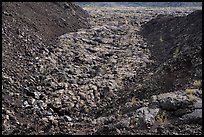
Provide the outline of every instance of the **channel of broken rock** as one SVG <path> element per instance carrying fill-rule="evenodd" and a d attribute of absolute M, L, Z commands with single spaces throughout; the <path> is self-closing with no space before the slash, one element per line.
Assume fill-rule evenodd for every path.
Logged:
<path fill-rule="evenodd" d="M 58 38 L 58 45 L 51 54 L 48 50 L 43 51 L 44 56 L 37 59 L 40 67 L 39 72 L 45 76 L 43 80 L 45 85 L 51 90 L 47 90 L 44 94 L 47 96 L 44 101 L 38 102 L 42 93 L 38 92 L 34 92 L 34 99 L 30 101 L 25 101 L 22 107 L 27 108 L 32 107 L 40 115 L 45 123 L 50 121 L 55 125 L 62 119 L 67 122 L 67 126 L 72 127 L 74 133 L 79 133 L 78 128 L 88 127 L 86 133 L 94 133 L 96 128 L 100 129 L 101 124 L 106 126 L 106 123 L 117 123 L 112 125 L 118 128 L 126 128 L 132 126 L 139 126 L 134 122 L 135 114 L 136 112 L 139 118 L 143 111 L 146 115 L 144 116 L 147 120 L 143 123 L 152 125 L 152 122 L 154 118 L 159 111 L 159 109 L 147 109 L 148 101 L 133 95 L 123 90 L 126 88 L 124 84 L 126 79 L 137 76 L 139 74 L 145 74 L 144 77 L 151 77 L 152 73 L 148 71 L 148 66 L 155 62 L 150 59 L 151 55 L 147 44 L 139 33 L 142 24 L 150 20 L 158 14 L 149 13 L 146 17 L 142 17 L 142 13 L 137 11 L 135 16 L 131 16 L 115 14 L 117 16 L 106 16 L 109 14 L 104 10 L 101 14 L 96 10 L 90 12 L 93 18 L 91 18 L 91 29 L 81 29 L 76 32 L 68 33 L 63 35 Z M 155 100 L 163 101 L 167 98 L 161 95 L 152 97 L 152 103 L 159 103 Z M 189 105 L 186 96 L 180 92 L 171 98 L 178 96 L 183 99 L 184 97 L 184 104 Z M 141 89 L 142 83 L 137 83 L 134 89 Z M 103 13 L 107 15 L 103 18 Z M 190 13 L 185 11 L 183 14 Z M 152 113 L 150 115 L 147 111 Z M 103 132 L 99 130 L 98 132 Z"/>

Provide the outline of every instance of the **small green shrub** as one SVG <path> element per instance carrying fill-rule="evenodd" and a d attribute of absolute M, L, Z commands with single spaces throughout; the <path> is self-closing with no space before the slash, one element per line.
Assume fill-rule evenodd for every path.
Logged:
<path fill-rule="evenodd" d="M 202 85 L 202 80 L 194 80 L 193 85 L 197 87 L 201 87 Z"/>
<path fill-rule="evenodd" d="M 167 122 L 168 121 L 167 118 L 167 113 L 164 111 L 159 111 L 155 117 L 155 119 L 156 123 L 160 125 L 160 126 L 164 126 Z"/>
<path fill-rule="evenodd" d="M 193 94 L 193 90 L 189 88 L 188 88 L 184 91 L 186 91 L 188 99 L 192 102 L 195 102 L 196 100 L 195 94 L 194 96 Z"/>

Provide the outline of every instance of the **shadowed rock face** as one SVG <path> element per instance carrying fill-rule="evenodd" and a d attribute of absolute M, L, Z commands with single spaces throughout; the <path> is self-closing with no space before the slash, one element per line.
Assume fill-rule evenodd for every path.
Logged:
<path fill-rule="evenodd" d="M 156 72 L 159 68 L 163 71 L 157 71 L 160 76 L 156 79 L 161 83 L 157 85 L 163 85 L 162 82 L 166 82 L 167 88 L 161 90 L 173 90 L 182 87 L 186 87 L 191 79 L 202 79 L 202 57 L 201 53 L 202 39 L 202 10 L 198 10 L 186 16 L 180 17 L 176 17 L 168 15 L 160 15 L 156 18 L 143 25 L 141 33 L 144 37 L 148 44 L 152 55 L 152 59 L 156 61 L 153 68 Z"/>
<path fill-rule="evenodd" d="M 142 32 L 144 36 L 149 43 L 153 45 L 151 49 L 153 55 L 158 62 L 158 64 L 160 64 L 173 57 L 174 52 L 177 46 L 180 50 L 180 51 L 185 50 L 189 52 L 192 48 L 194 50 L 190 52 L 193 52 L 197 50 L 195 49 L 201 47 L 202 41 L 201 36 L 202 38 L 202 11 L 198 10 L 187 16 L 181 17 L 175 17 L 167 15 L 160 15 L 146 24 L 142 26 L 143 28 Z"/>

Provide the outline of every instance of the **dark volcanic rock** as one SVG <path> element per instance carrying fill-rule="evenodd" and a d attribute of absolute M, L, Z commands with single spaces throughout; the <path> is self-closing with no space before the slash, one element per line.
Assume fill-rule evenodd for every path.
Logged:
<path fill-rule="evenodd" d="M 201 80 L 202 76 L 202 56 L 201 52 L 202 40 L 202 10 L 198 10 L 186 16 L 176 17 L 168 15 L 160 15 L 150 21 L 142 26 L 141 34 L 143 35 L 145 39 L 148 43 L 150 51 L 151 51 L 152 57 L 155 61 L 154 65 L 151 69 L 158 74 L 152 75 L 153 79 L 157 79 L 157 84 L 162 86 L 160 91 L 171 91 L 175 90 L 179 88 L 185 88 L 193 83 L 193 80 Z M 162 87 L 167 87 L 163 89 Z"/>
<path fill-rule="evenodd" d="M 188 35 L 185 40 L 181 41 L 182 37 L 189 34 L 187 32 L 198 33 L 193 30 L 195 27 L 186 26 L 188 31 L 183 30 L 176 35 L 174 25 L 166 23 L 171 21 L 178 20 L 185 26 L 188 18 L 196 19 L 198 13 L 195 12 L 186 17 L 187 13 L 191 13 L 194 9 L 150 9 L 137 8 L 123 9 L 95 9 L 91 7 L 89 16 L 85 11 L 71 3 L 60 3 L 56 2 L 46 3 L 28 3 L 3 3 L 3 9 L 2 13 L 3 17 L 2 34 L 3 41 L 2 96 L 2 134 L 51 135 L 57 135 L 61 134 L 72 135 L 112 134 L 116 135 L 127 134 L 133 135 L 138 134 L 201 134 L 202 122 L 197 122 L 202 120 L 202 81 L 184 73 L 188 69 L 190 75 L 196 66 L 195 74 L 201 75 L 199 67 L 201 63 L 201 58 L 193 58 L 188 49 L 197 56 L 197 51 L 188 44 Z M 156 20 L 160 24 L 165 24 L 160 31 L 169 32 L 168 27 L 173 29 L 173 34 L 179 37 L 177 45 L 183 48 L 181 54 L 177 48 L 172 58 L 166 51 L 160 51 L 168 55 L 164 60 L 160 60 L 164 54 L 151 59 L 151 55 L 157 55 L 158 51 L 163 49 L 156 45 L 154 51 L 148 40 L 144 40 L 140 33 L 141 29 L 141 25 L 149 21 L 149 26 L 155 26 L 151 22 Z M 159 42 L 163 42 L 168 45 L 163 45 L 169 51 L 174 50 L 164 40 L 161 36 Z M 185 79 L 189 80 L 190 84 L 184 89 L 174 84 L 186 85 Z M 185 66 L 180 61 L 187 61 L 192 61 Z M 150 20 L 160 14 L 164 14 L 152 21 Z M 91 28 L 85 18 L 89 17 Z M 151 32 L 159 35 L 156 29 Z M 174 36 L 169 41 L 174 43 Z M 195 34 L 196 35 L 199 40 L 201 35 Z M 182 79 L 178 82 L 177 76 Z M 184 17 L 173 17 L 182 15 Z M 192 68 L 187 66 L 192 64 Z M 182 67 L 187 67 L 187 69 L 182 69 Z M 165 16 L 171 14 L 172 16 Z M 181 32 L 186 31 L 185 34 Z"/>
<path fill-rule="evenodd" d="M 202 12 L 203 11 L 199 10 L 192 13 L 187 16 L 179 17 L 175 17 L 171 15 L 160 15 L 156 18 L 143 25 L 142 33 L 149 43 L 150 43 L 154 46 L 151 49 L 153 57 L 158 61 L 158 65 L 173 57 L 174 52 L 177 47 L 179 48 L 179 52 L 184 52 L 187 54 L 194 52 L 195 55 L 196 53 L 200 56 L 199 52 L 197 50 L 201 48 L 202 40 Z"/>
<path fill-rule="evenodd" d="M 28 96 L 33 97 L 37 99 L 43 99 L 43 94 L 36 95 L 44 89 L 35 88 L 41 86 L 42 77 L 39 73 L 39 69 L 40 67 L 38 63 L 40 56 L 43 56 L 50 51 L 52 52 L 53 46 L 55 46 L 55 39 L 59 36 L 65 33 L 70 32 L 76 31 L 81 28 L 88 28 L 89 26 L 87 19 L 89 16 L 87 12 L 82 9 L 78 6 L 71 3 L 64 2 L 60 3 L 56 2 L 3 2 L 2 5 L 2 76 L 3 74 L 2 88 L 4 89 L 2 95 L 3 99 L 2 103 L 4 108 L 11 111 L 16 114 L 14 115 L 19 122 L 27 125 L 33 123 L 34 118 L 39 118 L 35 114 L 35 110 L 27 109 L 32 106 L 27 101 Z M 14 129 L 13 134 L 18 133 L 18 126 L 14 122 L 9 124 L 13 127 L 7 127 L 1 132 L 4 134 L 11 134 Z M 33 130 L 31 134 L 34 134 L 35 130 Z M 22 130 L 19 134 L 24 134 Z M 42 113 L 42 110 L 36 112 Z M 12 128 L 12 130 L 8 130 Z M 27 134 L 28 132 L 24 133 Z"/>
<path fill-rule="evenodd" d="M 47 3 L 41 2 L 32 3 L 24 2 L 22 3 L 18 2 L 14 2 L 10 3 L 6 2 L 7 3 L 2 3 L 3 19 L 3 26 L 6 21 L 8 22 L 10 26 L 17 25 L 12 29 L 16 29 L 16 34 L 20 33 L 22 27 L 28 26 L 28 27 L 34 31 L 31 33 L 36 33 L 46 40 L 46 39 L 51 40 L 51 39 L 55 39 L 56 37 L 68 32 L 75 31 L 80 28 L 83 28 L 81 27 L 87 28 L 89 24 L 87 22 L 86 18 L 89 16 L 87 12 L 83 10 L 78 6 L 71 3 L 63 2 L 45 2 Z M 13 24 L 16 23 L 18 24 Z"/>

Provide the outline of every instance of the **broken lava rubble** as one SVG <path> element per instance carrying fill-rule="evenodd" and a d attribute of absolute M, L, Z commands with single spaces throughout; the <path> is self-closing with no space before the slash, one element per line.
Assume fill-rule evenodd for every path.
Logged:
<path fill-rule="evenodd" d="M 185 134 L 201 134 L 202 126 L 202 84 L 200 79 L 196 79 L 192 76 L 186 85 L 180 88 L 174 85 L 179 84 L 180 77 L 171 79 L 170 83 L 174 81 L 171 86 L 176 88 L 166 88 L 162 82 L 169 83 L 168 79 L 163 79 L 168 76 L 167 72 L 165 68 L 167 63 L 171 58 L 167 58 L 158 66 L 158 61 L 151 55 L 162 58 L 158 52 L 156 56 L 148 40 L 141 33 L 141 29 L 145 28 L 145 23 L 150 24 L 154 21 L 161 20 L 159 14 L 166 15 L 172 15 L 171 20 L 183 18 L 177 16 L 185 16 L 189 14 L 193 11 L 175 9 L 166 11 L 152 9 L 134 10 L 130 11 L 114 10 L 111 13 L 107 10 L 88 10 L 91 16 L 89 19 L 92 27 L 88 29 L 80 29 L 76 32 L 67 33 L 58 37 L 57 46 L 50 45 L 49 49 L 45 46 L 42 53 L 35 57 L 32 65 L 38 73 L 38 75 L 28 75 L 21 87 L 21 92 L 25 93 L 22 99 L 17 102 L 9 103 L 10 107 L 20 104 L 20 109 L 7 109 L 5 102 L 12 101 L 12 97 L 18 98 L 21 95 L 17 92 L 10 92 L 9 89 L 13 86 L 20 86 L 20 83 L 6 73 L 2 73 L 3 81 L 2 89 L 3 93 L 2 122 L 3 134 L 66 134 L 70 135 L 95 134 L 112 134 L 117 135 L 124 134 L 137 135 L 148 134 L 170 134 L 174 135 Z M 24 114 L 30 116 L 27 123 L 22 122 Z M 191 15 L 196 16 L 200 12 L 196 12 Z M 162 23 L 167 23 L 164 16 Z M 182 55 L 189 52 L 181 51 Z M 202 45 L 201 43 L 196 43 L 198 47 Z M 168 56 L 173 56 L 173 53 L 168 53 Z M 170 62 L 167 66 L 174 66 Z M 203 63 L 200 57 L 201 62 L 197 61 L 196 63 Z M 187 24 L 190 20 L 185 20 Z M 198 52 L 194 50 L 196 56 Z M 23 111 L 17 113 L 18 110 Z M 176 71 L 179 72 L 181 68 Z M 201 26 L 202 24 L 196 24 Z"/>

